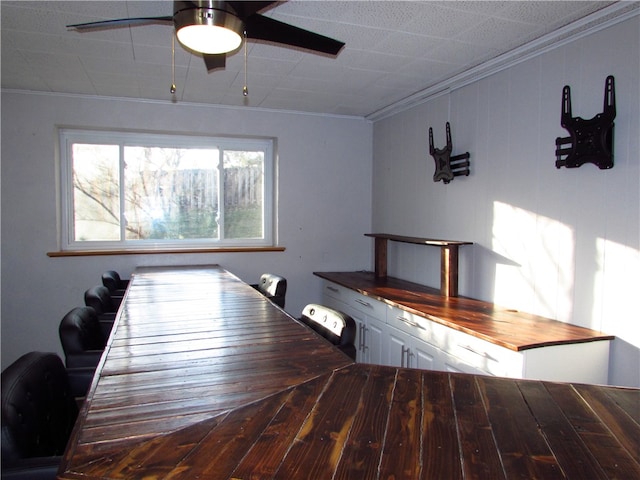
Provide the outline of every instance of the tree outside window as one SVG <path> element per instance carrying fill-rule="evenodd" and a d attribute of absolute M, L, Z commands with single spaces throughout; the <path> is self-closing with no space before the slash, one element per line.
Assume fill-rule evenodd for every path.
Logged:
<path fill-rule="evenodd" d="M 185 138 L 178 138 L 178 146 L 167 146 L 171 139 L 166 136 L 147 138 L 137 144 L 127 135 L 108 134 L 106 141 L 98 135 L 65 130 L 61 135 L 65 149 L 65 166 L 68 204 L 66 208 L 70 246 L 81 247 L 87 245 L 117 243 L 129 246 L 139 244 L 182 244 L 212 242 L 241 245 L 247 243 L 268 244 L 271 240 L 271 189 L 270 182 L 272 165 L 270 141 L 194 142 L 194 146 L 185 145 Z"/>

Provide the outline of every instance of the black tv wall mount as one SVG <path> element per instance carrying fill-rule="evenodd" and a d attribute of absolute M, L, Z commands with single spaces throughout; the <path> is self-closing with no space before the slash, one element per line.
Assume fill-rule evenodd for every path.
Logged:
<path fill-rule="evenodd" d="M 580 117 L 572 117 L 571 100 L 571 94 L 569 85 L 564 86 L 562 96 L 561 126 L 568 130 L 570 137 L 556 138 L 556 167 L 576 168 L 586 163 L 593 163 L 601 169 L 611 169 L 614 165 L 613 145 L 614 129 L 614 121 L 616 114 L 614 77 L 610 75 L 606 78 L 605 85 L 603 112 L 598 114 L 590 120 L 585 120 Z"/>
<path fill-rule="evenodd" d="M 470 156 L 468 151 L 459 155 L 451 156 L 452 149 L 452 142 L 450 124 L 448 121 L 446 124 L 446 133 L 447 145 L 442 149 L 435 149 L 433 139 L 433 129 L 429 127 L 429 151 L 435 162 L 435 172 L 433 178 L 434 183 L 442 180 L 446 185 L 457 176 L 463 175 L 468 176 L 470 163 L 469 160 Z"/>

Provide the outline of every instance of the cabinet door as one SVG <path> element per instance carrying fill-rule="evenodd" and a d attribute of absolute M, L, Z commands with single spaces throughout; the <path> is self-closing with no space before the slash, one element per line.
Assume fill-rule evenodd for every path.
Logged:
<path fill-rule="evenodd" d="M 356 335 L 354 343 L 356 348 L 356 362 L 365 363 L 375 363 L 370 360 L 372 353 L 371 345 L 375 345 L 377 332 L 376 329 L 371 329 L 369 325 L 370 321 L 366 315 L 348 305 L 344 304 L 339 310 L 348 315 L 351 316 L 356 324 Z"/>
<path fill-rule="evenodd" d="M 413 363 L 410 366 L 414 368 L 430 370 L 442 370 L 441 359 L 442 352 L 434 346 L 425 342 L 415 339 L 411 348 L 411 352 L 410 361 Z"/>
<path fill-rule="evenodd" d="M 410 341 L 410 337 L 404 333 L 394 328 L 390 327 L 388 337 L 387 335 L 386 349 L 384 357 L 384 364 L 397 367 L 405 367 L 409 365 L 407 359 L 409 352 L 408 342 Z"/>
<path fill-rule="evenodd" d="M 327 306 L 351 316 L 356 324 L 356 336 L 354 342 L 356 349 L 356 362 L 361 362 L 368 363 L 367 356 L 366 339 L 366 330 L 367 326 L 366 315 L 365 315 L 343 302 L 331 296 L 325 294 L 323 297 L 323 303 Z"/>
<path fill-rule="evenodd" d="M 388 327 L 388 353 L 386 357 L 389 365 L 430 370 L 443 370 L 442 366 L 441 351 L 436 347 L 413 336 L 392 327 Z"/>
<path fill-rule="evenodd" d="M 362 319 L 358 313 L 349 309 L 345 309 L 344 312 L 352 317 L 356 324 L 356 336 L 354 341 L 356 349 L 356 362 L 368 363 L 367 344 L 367 329 L 366 320 Z"/>
<path fill-rule="evenodd" d="M 368 363 L 383 365 L 388 364 L 383 360 L 385 360 L 387 337 L 388 336 L 386 324 L 378 320 L 372 318 L 368 318 L 365 325 L 365 330 L 364 361 Z"/>
<path fill-rule="evenodd" d="M 439 354 L 439 349 L 432 345 L 404 332 L 389 326 L 387 337 L 387 347 L 388 351 L 385 357 L 388 365 L 411 368 L 415 368 L 432 370 L 436 370 L 440 361 Z"/>
<path fill-rule="evenodd" d="M 330 282 L 324 282 L 323 301 L 327 306 L 336 309 L 352 317 L 356 324 L 356 336 L 355 340 L 356 352 L 356 362 L 382 364 L 386 350 L 386 314 L 387 306 L 382 302 Z"/>

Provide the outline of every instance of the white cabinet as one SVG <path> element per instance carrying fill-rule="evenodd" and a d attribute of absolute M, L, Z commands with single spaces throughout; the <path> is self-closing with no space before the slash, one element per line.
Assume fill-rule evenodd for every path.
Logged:
<path fill-rule="evenodd" d="M 514 378 L 525 378 L 555 381 L 606 384 L 608 372 L 609 340 L 548 345 L 516 351 L 448 326 L 428 318 L 428 314 L 418 315 L 324 279 L 323 301 L 326 305 L 340 310 L 353 317 L 357 325 L 356 345 L 357 349 L 357 361 L 392 366 L 489 375 Z"/>
<path fill-rule="evenodd" d="M 415 339 L 414 351 L 419 347 L 425 350 L 434 358 L 430 364 L 432 369 L 446 371 L 463 371 L 469 373 L 480 373 L 498 376 L 506 376 L 518 378 L 522 378 L 523 360 L 522 354 L 462 332 L 420 316 L 405 311 L 397 307 L 392 307 L 386 320 L 390 325 L 406 333 Z"/>
<path fill-rule="evenodd" d="M 389 330 L 388 340 L 384 349 L 383 356 L 384 364 L 392 366 L 405 367 L 409 366 L 410 360 L 410 349 L 411 337 L 408 335 L 398 330 L 391 327 Z"/>
<path fill-rule="evenodd" d="M 374 318 L 367 318 L 367 322 L 363 324 L 362 337 L 362 362 L 382 365 L 385 364 L 384 357 L 388 336 L 386 324 L 383 322 Z"/>
<path fill-rule="evenodd" d="M 440 361 L 438 370 L 450 372 L 461 373 L 470 373 L 475 374 L 488 375 L 489 373 L 479 368 L 464 362 L 464 361 L 459 358 L 444 352 L 440 352 L 439 362 Z"/>
<path fill-rule="evenodd" d="M 364 363 L 385 364 L 384 360 L 383 351 L 386 347 L 387 338 L 386 311 L 389 307 L 384 303 L 335 284 L 325 281 L 323 285 L 323 304 L 343 312 L 353 318 L 356 324 L 356 361 Z"/>
<path fill-rule="evenodd" d="M 388 312 L 387 321 L 391 328 L 402 331 L 406 336 L 395 335 L 394 343 L 399 343 L 399 339 L 403 338 L 405 349 L 404 358 L 408 358 L 409 363 L 404 366 L 454 372 L 461 372 L 515 378 L 524 378 L 554 381 L 566 381 L 603 384 L 607 382 L 608 368 L 609 341 L 600 341 L 554 345 L 515 351 L 502 346 L 405 311 L 397 307 L 392 307 Z"/>
<path fill-rule="evenodd" d="M 433 370 L 441 370 L 439 363 L 441 353 L 438 348 L 415 337 L 393 327 L 389 325 L 388 330 L 388 340 L 384 350 L 385 364 L 393 366 Z"/>
<path fill-rule="evenodd" d="M 439 349 L 430 344 L 416 340 L 411 349 L 410 361 L 414 362 L 408 366 L 420 369 L 434 370 L 438 370 L 438 359 L 441 353 Z"/>

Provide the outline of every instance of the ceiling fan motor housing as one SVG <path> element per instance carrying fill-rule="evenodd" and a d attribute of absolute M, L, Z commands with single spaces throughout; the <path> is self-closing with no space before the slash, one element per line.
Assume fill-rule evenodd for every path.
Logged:
<path fill-rule="evenodd" d="M 184 45 L 192 50 L 208 54 L 216 54 L 225 53 L 236 49 L 242 43 L 243 22 L 226 2 L 214 1 L 186 2 L 177 0 L 174 4 L 174 23 L 178 40 Z"/>

